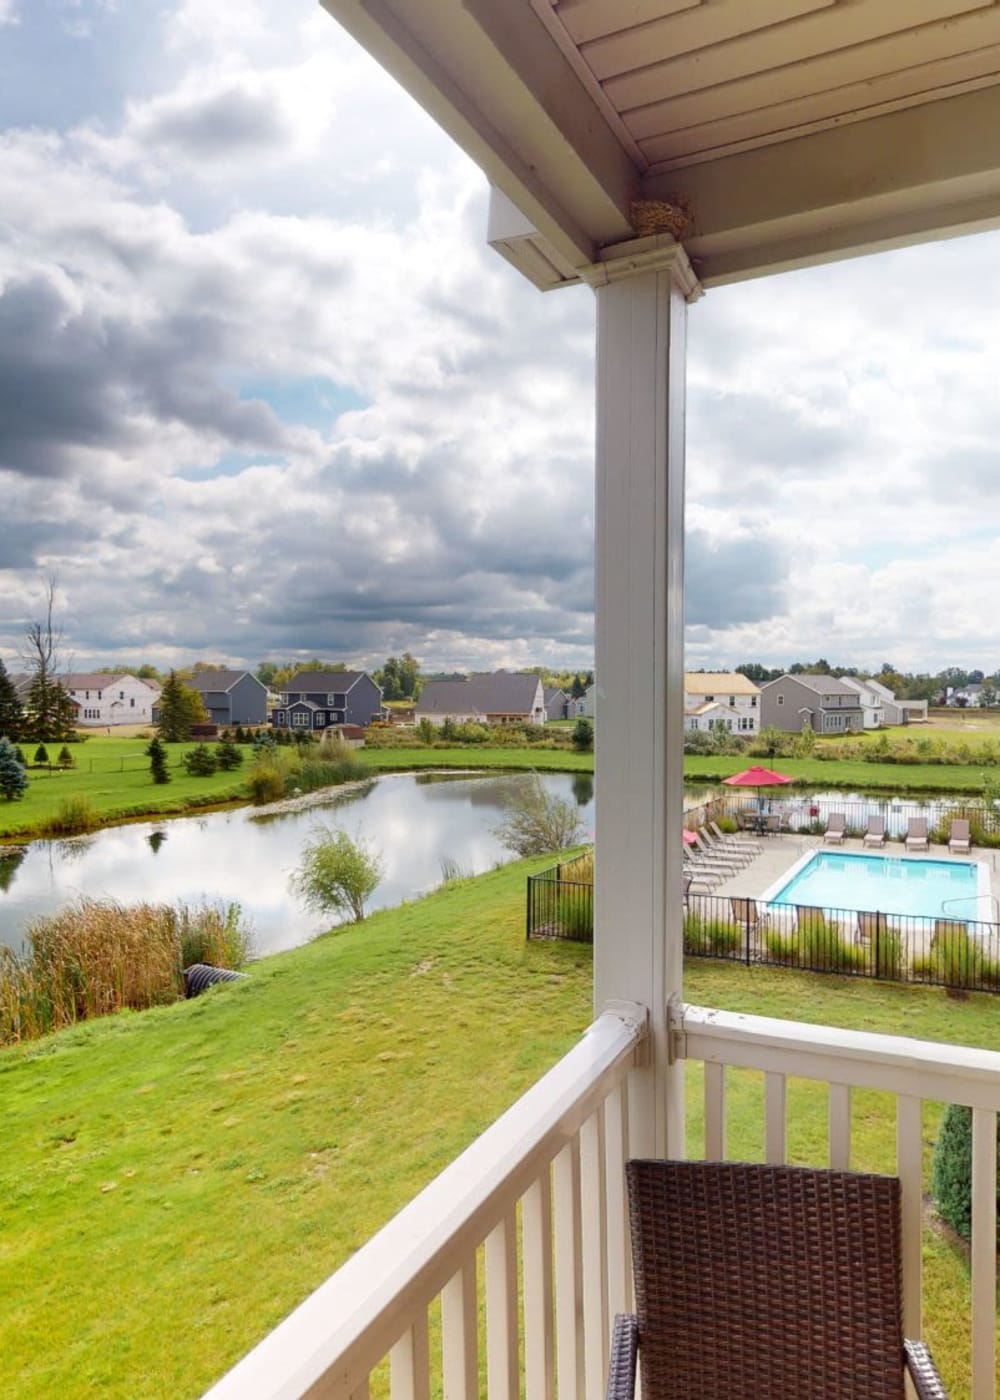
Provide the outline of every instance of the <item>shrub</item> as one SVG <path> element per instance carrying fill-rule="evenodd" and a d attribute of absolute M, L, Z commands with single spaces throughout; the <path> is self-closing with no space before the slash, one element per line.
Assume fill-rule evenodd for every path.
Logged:
<path fill-rule="evenodd" d="M 594 732 L 593 725 L 588 718 L 582 717 L 577 720 L 572 732 L 572 742 L 575 749 L 582 752 L 593 750 L 594 738 Z"/>
<path fill-rule="evenodd" d="M 281 800 L 285 795 L 287 774 L 283 767 L 275 762 L 258 760 L 254 764 L 248 779 L 248 787 L 252 801 L 258 805 Z"/>
<path fill-rule="evenodd" d="M 48 830 L 56 834 L 65 835 L 82 834 L 96 829 L 101 823 L 86 794 L 74 794 L 63 798 L 60 802 L 55 815 L 48 824 Z"/>
<path fill-rule="evenodd" d="M 421 718 L 416 727 L 416 735 L 420 742 L 429 746 L 433 744 L 436 736 L 436 730 L 432 721 L 426 717 Z"/>
<path fill-rule="evenodd" d="M 49 764 L 49 757 L 46 746 L 40 743 L 35 752 L 33 759 L 34 764 L 39 765 Z"/>
<path fill-rule="evenodd" d="M 215 754 L 203 743 L 199 743 L 195 748 L 185 755 L 182 761 L 187 773 L 192 776 L 210 776 L 215 773 L 218 765 Z"/>
<path fill-rule="evenodd" d="M 582 832 L 582 821 L 575 803 L 546 793 L 537 774 L 533 773 L 526 783 L 520 784 L 504 799 L 505 819 L 494 829 L 494 834 L 507 849 L 522 857 L 559 851 L 578 843 Z"/>
<path fill-rule="evenodd" d="M 75 767 L 75 759 L 65 744 L 60 750 L 58 755 L 57 762 L 60 768 L 67 769 Z"/>
<path fill-rule="evenodd" d="M 323 824 L 318 824 L 304 849 L 301 864 L 292 878 L 292 887 L 310 909 L 323 913 L 350 914 L 356 923 L 364 920 L 364 901 L 372 894 L 382 878 L 384 863 L 382 857 L 361 838 L 355 841 L 344 831 L 334 831 Z"/>
<path fill-rule="evenodd" d="M 593 900 L 592 887 L 565 885 L 559 889 L 554 921 L 561 937 L 574 941 L 589 942 L 593 941 Z"/>
<path fill-rule="evenodd" d="M 244 921 L 241 906 L 236 901 L 226 905 L 204 902 L 191 907 L 181 903 L 175 910 L 181 965 L 187 967 L 194 963 L 205 963 L 213 966 L 234 969 L 242 966 L 252 958 L 254 950 L 253 926 Z"/>
<path fill-rule="evenodd" d="M 971 1108 L 952 1104 L 947 1107 L 943 1116 L 933 1155 L 931 1186 L 936 1208 L 941 1218 L 964 1239 L 971 1239 L 972 1117 Z M 998 1167 L 1000 1167 L 1000 1136 L 998 1136 Z M 998 1185 L 998 1204 L 1000 1204 L 1000 1185 Z"/>
<path fill-rule="evenodd" d="M 684 953 L 694 955 L 723 957 L 732 956 L 740 950 L 742 943 L 742 933 L 739 927 L 723 917 L 707 915 L 698 910 L 690 909 L 684 915 Z"/>
<path fill-rule="evenodd" d="M 891 980 L 900 980 L 902 973 L 902 950 L 901 935 L 897 929 L 880 928 L 876 937 L 873 941 L 874 968 L 876 977 Z"/>
<path fill-rule="evenodd" d="M 815 970 L 831 972 L 847 972 L 859 970 L 863 967 L 865 959 L 864 951 L 846 941 L 837 925 L 828 923 L 822 909 L 809 909 L 802 912 L 799 917 L 798 935 L 800 965 Z"/>

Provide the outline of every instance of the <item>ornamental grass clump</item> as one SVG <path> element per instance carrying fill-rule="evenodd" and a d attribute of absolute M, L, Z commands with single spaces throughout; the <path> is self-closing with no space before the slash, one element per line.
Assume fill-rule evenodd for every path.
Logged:
<path fill-rule="evenodd" d="M 86 795 L 79 793 L 69 795 L 60 801 L 55 814 L 50 821 L 47 828 L 51 833 L 59 835 L 69 835 L 84 834 L 94 830 L 100 825 L 100 818 Z"/>
<path fill-rule="evenodd" d="M 27 929 L 27 950 L 21 955 L 0 944 L 0 1044 L 32 1039 L 75 1023 L 127 1009 L 139 1010 L 177 1000 L 184 996 L 183 968 L 196 960 L 234 969 L 250 958 L 253 936 L 236 903 L 222 908 L 208 904 L 168 906 L 145 903 L 127 906 L 114 901 L 83 899 L 56 914 L 35 920 Z"/>
<path fill-rule="evenodd" d="M 721 957 L 732 957 L 740 950 L 743 937 L 741 929 L 725 918 L 691 909 L 685 912 L 683 943 L 685 953 L 689 955 Z"/>

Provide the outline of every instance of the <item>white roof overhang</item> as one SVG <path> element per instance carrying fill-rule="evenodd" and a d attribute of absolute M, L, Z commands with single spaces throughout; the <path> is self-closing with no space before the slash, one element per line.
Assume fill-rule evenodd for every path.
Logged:
<path fill-rule="evenodd" d="M 664 204 L 681 210 L 690 221 L 676 231 L 702 284 L 709 285 L 1000 224 L 1000 4 L 995 0 L 557 0 L 322 0 L 325 6 L 462 146 L 502 194 L 491 210 L 490 241 L 541 288 L 594 278 L 590 270 L 613 246 L 666 230 L 655 225 Z"/>

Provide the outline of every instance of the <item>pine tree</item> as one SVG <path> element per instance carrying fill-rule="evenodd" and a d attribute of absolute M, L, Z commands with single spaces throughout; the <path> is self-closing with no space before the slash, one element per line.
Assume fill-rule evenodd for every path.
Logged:
<path fill-rule="evenodd" d="M 216 746 L 215 755 L 218 766 L 222 771 L 231 771 L 243 764 L 243 754 L 231 737 L 224 737 Z"/>
<path fill-rule="evenodd" d="M 57 758 L 57 762 L 60 768 L 67 769 L 75 767 L 75 760 L 68 747 L 64 745 L 61 749 Z"/>
<path fill-rule="evenodd" d="M 153 781 L 157 784 L 165 784 L 172 780 L 167 767 L 167 758 L 166 751 L 162 742 L 158 737 L 154 737 L 147 747 L 146 752 L 150 759 L 150 769 Z"/>
<path fill-rule="evenodd" d="M 189 738 L 193 724 L 206 721 L 208 717 L 200 693 L 184 685 L 175 671 L 171 670 L 162 688 L 158 706 L 159 712 L 158 730 L 160 738 L 167 742 L 183 741 Z"/>
<path fill-rule="evenodd" d="M 210 776 L 215 773 L 217 765 L 216 757 L 204 743 L 198 745 L 184 757 L 183 762 L 185 768 L 190 776 Z"/>
<path fill-rule="evenodd" d="M 13 740 L 20 738 L 23 721 L 23 711 L 19 697 L 12 681 L 9 676 L 2 660 L 0 660 L 0 736 L 4 735 Z"/>
<path fill-rule="evenodd" d="M 36 765 L 43 765 L 49 763 L 49 757 L 47 749 L 44 744 L 40 744 L 34 753 L 33 762 Z"/>
<path fill-rule="evenodd" d="M 0 737 L 0 791 L 9 800 L 21 797 L 29 785 L 24 768 L 18 761 L 14 747 L 6 737 Z"/>

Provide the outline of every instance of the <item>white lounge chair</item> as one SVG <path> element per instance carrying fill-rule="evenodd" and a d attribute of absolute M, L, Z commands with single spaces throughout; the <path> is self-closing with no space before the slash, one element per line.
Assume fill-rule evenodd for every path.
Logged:
<path fill-rule="evenodd" d="M 970 823 L 968 819 L 952 819 L 948 844 L 950 853 L 968 854 L 971 850 L 971 844 Z"/>
<path fill-rule="evenodd" d="M 929 841 L 927 819 L 920 817 L 909 818 L 905 843 L 906 851 L 929 851 Z"/>
<path fill-rule="evenodd" d="M 885 845 L 885 824 L 883 816 L 868 816 L 867 828 L 863 838 L 863 846 L 868 847 L 874 847 L 879 848 Z"/>
<path fill-rule="evenodd" d="M 834 812 L 829 815 L 827 827 L 824 834 L 824 842 L 831 844 L 842 845 L 846 832 L 846 818 L 844 813 Z"/>

